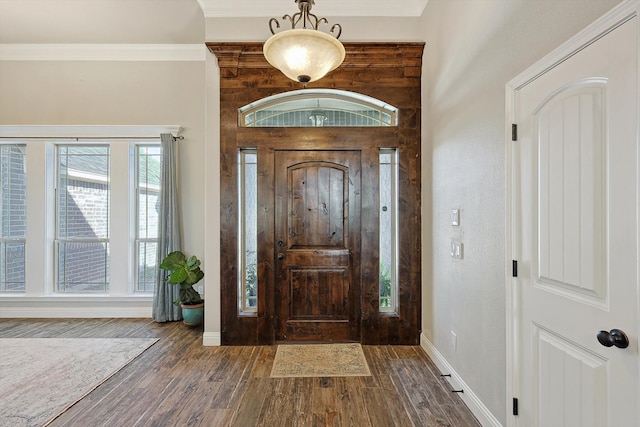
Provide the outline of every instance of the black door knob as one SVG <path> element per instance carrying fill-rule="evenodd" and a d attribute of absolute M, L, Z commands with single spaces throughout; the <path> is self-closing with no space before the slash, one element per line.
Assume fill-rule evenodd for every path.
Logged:
<path fill-rule="evenodd" d="M 628 338 L 625 333 L 621 330 L 617 329 L 613 329 L 608 332 L 603 330 L 597 334 L 597 338 L 600 343 L 601 344 L 606 347 L 610 347 L 615 346 L 619 348 L 626 348 L 629 346 L 629 342 Z"/>
<path fill-rule="evenodd" d="M 281 261 L 282 260 L 286 257 L 285 256 L 283 253 L 278 253 L 277 255 L 277 259 Z"/>

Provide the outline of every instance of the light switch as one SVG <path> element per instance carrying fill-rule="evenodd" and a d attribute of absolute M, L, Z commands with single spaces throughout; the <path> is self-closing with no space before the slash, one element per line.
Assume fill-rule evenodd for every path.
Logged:
<path fill-rule="evenodd" d="M 452 209 L 451 212 L 451 225 L 454 226 L 459 226 L 460 224 L 460 220 L 459 209 Z"/>
<path fill-rule="evenodd" d="M 453 240 L 451 242 L 451 256 L 456 259 L 462 259 L 463 257 L 463 246 L 462 242 L 461 242 Z"/>

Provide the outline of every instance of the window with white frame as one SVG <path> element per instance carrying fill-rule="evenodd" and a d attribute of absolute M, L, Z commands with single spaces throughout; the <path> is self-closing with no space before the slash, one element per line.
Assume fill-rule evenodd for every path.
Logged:
<path fill-rule="evenodd" d="M 379 309 L 381 313 L 395 314 L 398 310 L 397 304 L 398 284 L 397 248 L 398 210 L 397 204 L 398 186 L 398 165 L 396 149 L 381 149 L 379 155 L 380 197 L 380 211 L 379 215 L 380 237 L 379 249 L 380 255 L 379 298 Z"/>
<path fill-rule="evenodd" d="M 25 288 L 25 252 L 27 228 L 26 223 L 26 195 L 27 191 L 26 170 L 26 146 L 22 144 L 2 144 L 0 148 L 0 213 L 1 217 L 0 240 L 0 292 L 23 292 Z"/>
<path fill-rule="evenodd" d="M 72 139 L 37 137 L 11 139 L 4 137 L 0 142 L 0 294 L 25 293 L 34 296 L 61 295 L 96 295 L 105 296 L 152 295 L 157 272 L 156 251 L 158 235 L 161 150 L 159 138 Z M 27 180 L 27 162 L 30 166 Z M 32 266 L 25 274 L 27 264 Z"/>
<path fill-rule="evenodd" d="M 55 291 L 60 292 L 107 292 L 109 288 L 110 264 L 109 234 L 110 224 L 110 154 L 108 145 L 56 145 L 56 238 L 55 242 L 56 270 Z"/>
<path fill-rule="evenodd" d="M 136 292 L 153 292 L 158 273 L 156 254 L 158 241 L 160 183 L 160 171 L 162 155 L 161 145 L 137 145 L 136 150 L 136 193 L 137 197 L 136 234 L 135 248 L 137 261 L 136 266 Z"/>

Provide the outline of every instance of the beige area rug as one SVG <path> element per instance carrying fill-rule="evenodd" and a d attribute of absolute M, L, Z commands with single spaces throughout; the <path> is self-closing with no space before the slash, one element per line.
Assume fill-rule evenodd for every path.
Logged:
<path fill-rule="evenodd" d="M 152 338 L 1 338 L 0 342 L 0 426 L 11 427 L 43 426 L 48 424 L 155 343 L 158 339 Z"/>
<path fill-rule="evenodd" d="M 314 344 L 292 345 L 278 345 L 270 377 L 338 377 L 367 376 L 371 375 L 368 365 L 360 344 L 352 344 Z"/>

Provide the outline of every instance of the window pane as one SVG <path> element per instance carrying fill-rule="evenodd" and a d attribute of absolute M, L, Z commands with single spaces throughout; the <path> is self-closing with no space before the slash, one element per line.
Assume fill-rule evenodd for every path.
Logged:
<path fill-rule="evenodd" d="M 135 292 L 153 292 L 158 272 L 156 254 L 158 236 L 159 216 L 160 174 L 162 151 L 161 146 L 137 146 L 137 181 L 136 185 L 138 197 L 137 204 L 137 217 L 136 236 L 137 270 Z"/>
<path fill-rule="evenodd" d="M 58 154 L 58 169 L 59 173 L 58 188 L 58 238 L 76 239 L 107 238 L 109 229 L 109 147 L 60 146 Z"/>
<path fill-rule="evenodd" d="M 380 256 L 380 275 L 379 304 L 380 312 L 397 312 L 397 258 L 396 254 L 397 240 L 397 173 L 396 150 L 385 149 L 380 152 L 379 172 L 380 176 L 380 242 L 379 246 Z"/>
<path fill-rule="evenodd" d="M 107 292 L 109 282 L 109 201 L 110 197 L 109 180 L 109 146 L 66 146 L 62 145 L 57 147 L 57 169 L 58 173 L 56 229 L 57 233 L 57 275 L 56 290 L 60 292 Z"/>
<path fill-rule="evenodd" d="M 0 244 L 0 292 L 25 291 L 25 256 L 26 234 L 26 146 L 21 144 L 13 144 L 11 145 L 0 145 L 0 213 L 1 217 Z"/>
<path fill-rule="evenodd" d="M 108 290 L 109 278 L 109 254 L 108 243 L 92 242 L 65 242 L 59 241 L 57 245 L 58 262 L 57 289 L 58 292 L 105 292 Z"/>
<path fill-rule="evenodd" d="M 241 312 L 256 312 L 258 303 L 257 262 L 257 157 L 255 150 L 242 150 L 240 154 L 240 218 L 240 233 L 241 239 L 239 259 L 240 257 L 239 304 Z"/>
<path fill-rule="evenodd" d="M 156 146 L 152 147 L 146 146 L 138 146 L 138 214 L 137 237 L 142 239 L 147 238 L 151 238 L 155 239 L 158 237 L 159 211 L 160 172 L 161 158 L 161 146 Z"/>
<path fill-rule="evenodd" d="M 136 292 L 152 292 L 154 291 L 158 270 L 156 267 L 157 245 L 157 241 L 139 241 L 137 249 L 138 256 L 137 271 L 137 279 Z"/>
<path fill-rule="evenodd" d="M 0 292 L 13 292 L 25 290 L 25 242 L 0 242 Z"/>

